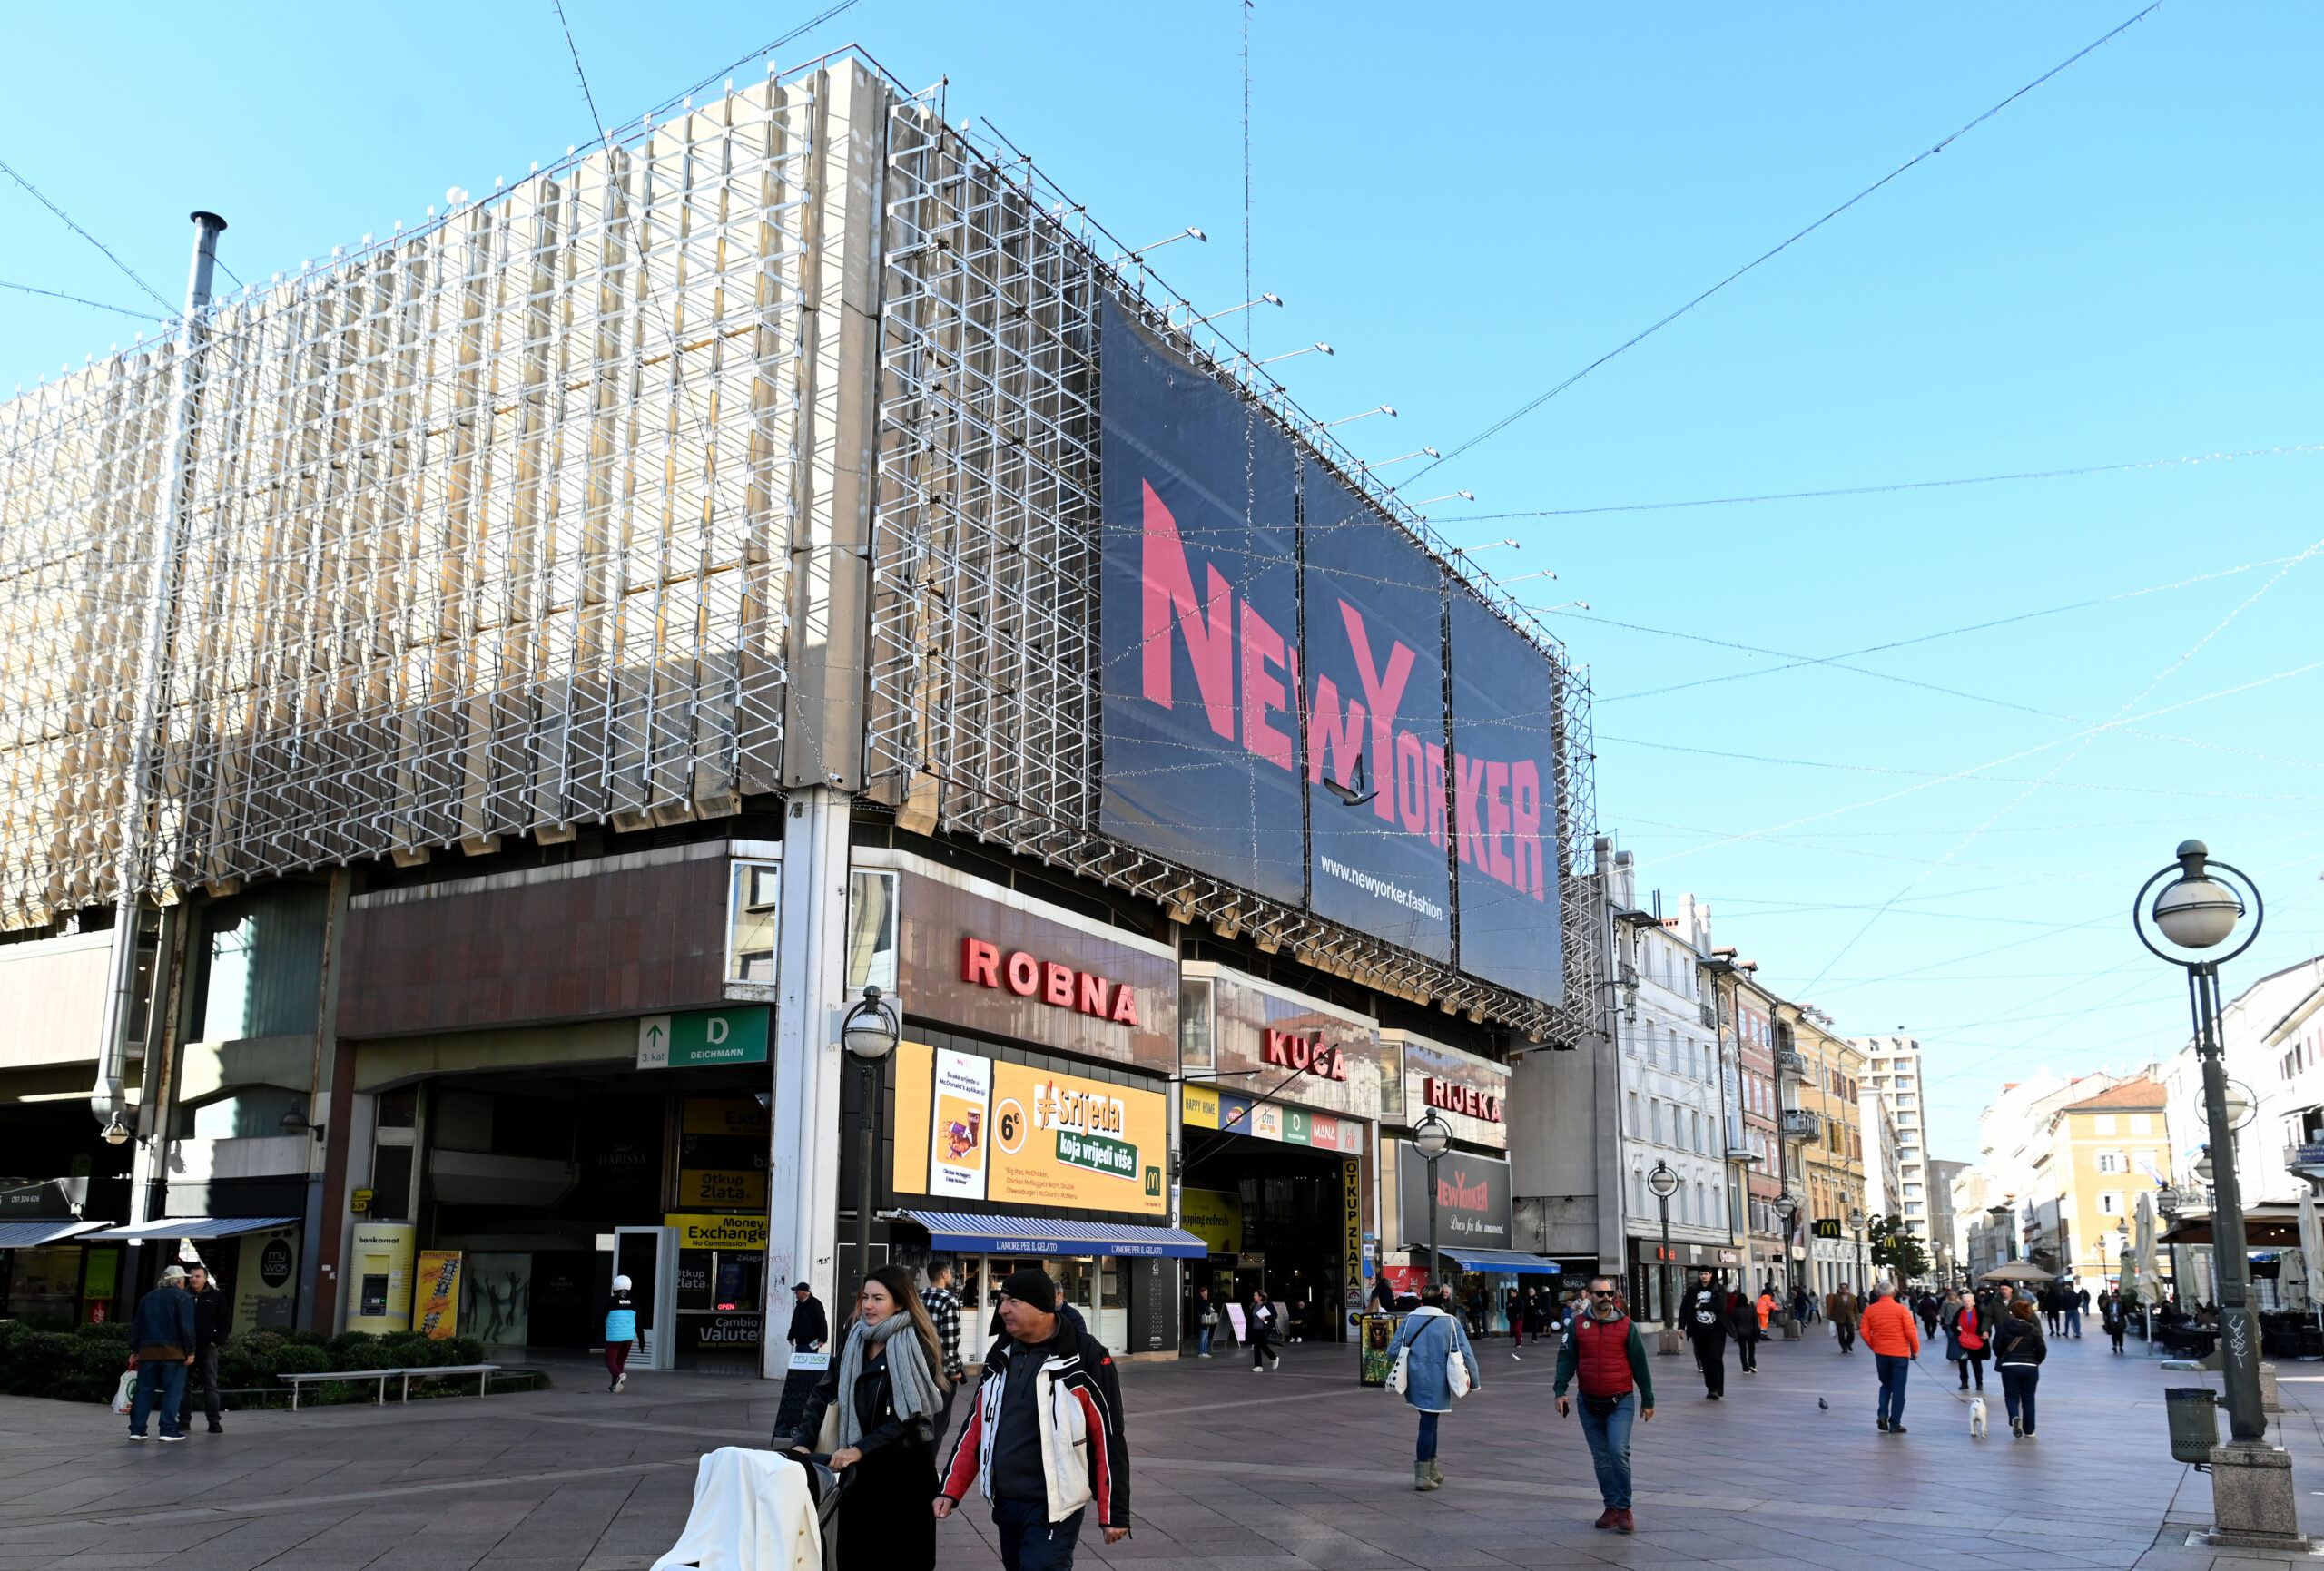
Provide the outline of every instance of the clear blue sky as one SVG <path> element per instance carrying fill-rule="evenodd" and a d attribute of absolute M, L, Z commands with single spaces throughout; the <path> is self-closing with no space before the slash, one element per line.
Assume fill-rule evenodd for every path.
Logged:
<path fill-rule="evenodd" d="M 2189 834 L 2264 879 L 2270 931 L 2229 984 L 2324 949 L 2323 670 L 2246 687 L 2323 658 L 2324 555 L 2282 569 L 2324 535 L 2323 452 L 1855 497 L 1480 522 L 1430 509 L 1456 541 L 1523 540 L 1482 560 L 1534 581 L 1561 631 L 1597 687 L 1601 823 L 1640 858 L 1641 888 L 1697 892 L 1765 978 L 1859 1032 L 1908 1028 L 1928 1044 L 1939 1155 L 1974 1156 L 1974 1116 L 2004 1078 L 2137 1062 L 2184 1036 L 2179 980 L 2133 946 L 2122 912 L 2136 884 Z M 1475 491 L 1481 515 L 1874 486 L 2324 442 L 2316 294 L 2324 56 L 2309 9 L 2170 1 L 2158 13 L 1422 487 Z M 1285 368 L 1301 401 L 1324 419 L 1390 401 L 1403 416 L 1351 428 L 1370 456 L 1456 445 L 2059 63 L 2137 10 L 2132 1 L 1941 8 L 1263 4 L 1250 15 L 1253 280 L 1289 302 L 1255 324 L 1262 353 L 1324 338 L 1339 351 Z M 13 111 L 0 153 L 172 299 L 182 292 L 191 207 L 227 214 L 226 262 L 253 280 L 559 155 L 591 129 L 550 5 L 409 3 L 394 10 L 15 6 L 0 77 Z M 1193 222 L 1213 238 L 1167 252 L 1170 281 L 1206 306 L 1243 299 L 1243 13 L 1233 5 L 990 7 L 865 0 L 785 57 L 856 41 L 911 83 L 950 75 L 951 116 L 986 115 L 1133 244 Z M 567 0 L 599 107 L 625 120 L 803 21 L 813 9 L 704 5 L 661 10 Z M 14 186 L 0 186 L 0 279 L 139 307 L 135 287 Z M 0 388 L 129 340 L 137 322 L 0 290 Z M 2102 604 L 1795 670 L 1734 643 L 1819 658 L 2093 599 Z"/>

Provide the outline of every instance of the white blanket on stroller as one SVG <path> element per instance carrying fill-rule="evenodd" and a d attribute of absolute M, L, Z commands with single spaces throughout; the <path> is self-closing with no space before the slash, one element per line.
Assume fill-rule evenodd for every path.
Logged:
<path fill-rule="evenodd" d="M 676 1544 L 653 1565 L 652 1571 L 677 1571 L 680 1567 L 699 1566 L 702 1571 L 820 1571 L 822 1562 L 821 1534 L 804 1472 L 796 1463 L 770 1451 L 728 1446 L 702 1456 L 689 1518 Z"/>

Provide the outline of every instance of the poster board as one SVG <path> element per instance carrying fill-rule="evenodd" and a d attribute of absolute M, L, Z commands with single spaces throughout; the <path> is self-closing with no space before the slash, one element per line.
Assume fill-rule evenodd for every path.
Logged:
<path fill-rule="evenodd" d="M 418 1258 L 413 1319 L 415 1328 L 432 1340 L 448 1340 L 457 1334 L 464 1254 L 459 1251 L 434 1250 L 421 1252 Z"/>
<path fill-rule="evenodd" d="M 239 1241 L 239 1256 L 233 1281 L 234 1300 L 231 1327 L 234 1332 L 253 1329 L 286 1330 L 293 1327 L 299 1287 L 299 1229 L 286 1228 L 243 1235 Z"/>
<path fill-rule="evenodd" d="M 1167 1099 L 1158 1092 L 904 1042 L 896 1050 L 896 1134 L 891 1178 L 898 1193 L 926 1194 L 932 1200 L 992 1201 L 1063 1211 L 1090 1210 L 1167 1216 L 1168 1201 L 1162 1177 L 1167 1149 Z"/>

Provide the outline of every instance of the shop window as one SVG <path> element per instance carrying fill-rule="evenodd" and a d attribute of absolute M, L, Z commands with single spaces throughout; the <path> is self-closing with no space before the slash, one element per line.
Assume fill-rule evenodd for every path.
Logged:
<path fill-rule="evenodd" d="M 1189 1068 L 1209 1068 L 1215 1065 L 1214 1009 L 1214 982 L 1208 978 L 1186 977 L 1179 983 L 1179 1026 L 1181 1065 Z"/>
<path fill-rule="evenodd" d="M 897 987 L 899 873 L 860 869 L 852 874 L 849 917 L 846 990 L 851 997 L 860 997 L 865 986 L 877 986 L 884 996 L 894 997 Z"/>
<path fill-rule="evenodd" d="M 780 862 L 737 861 L 732 864 L 727 980 L 770 984 L 775 981 L 775 954 L 781 866 Z"/>

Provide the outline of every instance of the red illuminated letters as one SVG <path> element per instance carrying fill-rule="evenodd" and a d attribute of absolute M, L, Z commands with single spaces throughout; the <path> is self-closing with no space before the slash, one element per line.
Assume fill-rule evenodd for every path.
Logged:
<path fill-rule="evenodd" d="M 1038 998 L 1046 1005 L 1072 1010 L 1105 1021 L 1137 1027 L 1141 1024 L 1133 987 L 1059 963 L 1043 961 L 1029 953 L 1014 950 L 1004 957 L 997 945 L 968 936 L 962 945 L 961 980 L 995 990 L 1003 987 L 1019 997 Z"/>

